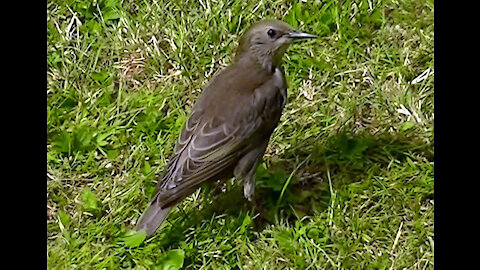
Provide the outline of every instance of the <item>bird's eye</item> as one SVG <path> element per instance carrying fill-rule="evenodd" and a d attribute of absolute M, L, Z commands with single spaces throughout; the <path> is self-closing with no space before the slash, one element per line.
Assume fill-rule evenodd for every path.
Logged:
<path fill-rule="evenodd" d="M 276 33 L 273 29 L 269 29 L 267 32 L 267 35 L 272 38 L 274 37 Z"/>

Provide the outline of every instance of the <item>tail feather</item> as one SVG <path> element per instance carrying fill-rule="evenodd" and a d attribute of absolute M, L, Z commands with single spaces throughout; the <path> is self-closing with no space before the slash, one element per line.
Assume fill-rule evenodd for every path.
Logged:
<path fill-rule="evenodd" d="M 144 230 L 148 236 L 153 235 L 158 228 L 159 228 L 166 218 L 172 207 L 167 207 L 162 209 L 158 204 L 154 202 L 155 203 L 150 203 L 145 211 L 138 221 L 136 227 L 137 231 Z"/>

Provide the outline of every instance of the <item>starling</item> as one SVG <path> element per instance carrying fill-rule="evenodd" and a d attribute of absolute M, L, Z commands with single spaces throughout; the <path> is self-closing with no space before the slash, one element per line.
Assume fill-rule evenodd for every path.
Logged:
<path fill-rule="evenodd" d="M 203 183 L 234 177 L 242 183 L 244 188 L 244 195 L 249 201 L 253 200 L 255 189 L 255 171 L 264 154 L 271 135 L 278 124 L 287 98 L 285 77 L 281 64 L 281 59 L 288 46 L 295 40 L 317 37 L 295 30 L 288 24 L 277 20 L 265 20 L 253 24 L 241 38 L 233 63 L 213 77 L 204 90 L 194 106 L 177 142 L 175 149 L 165 173 L 158 183 L 152 199 L 137 224 L 137 231 L 144 230 L 150 237 L 164 221 L 172 207 L 183 198 L 191 194 Z"/>

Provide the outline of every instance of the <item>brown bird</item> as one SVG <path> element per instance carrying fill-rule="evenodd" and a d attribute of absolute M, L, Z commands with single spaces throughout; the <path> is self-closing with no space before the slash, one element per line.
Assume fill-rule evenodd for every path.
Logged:
<path fill-rule="evenodd" d="M 293 40 L 316 38 L 316 36 L 294 30 L 290 25 L 278 20 L 265 20 L 253 24 L 241 38 L 233 63 L 213 77 L 194 106 L 179 138 L 165 174 L 158 183 L 156 190 L 146 210 L 137 223 L 137 231 L 144 230 L 148 236 L 152 235 L 163 222 L 172 207 L 186 196 L 192 194 L 202 183 L 234 177 L 244 185 L 244 195 L 249 201 L 253 200 L 255 189 L 255 171 L 264 154 L 271 135 L 279 122 L 287 97 L 286 91 L 287 87 L 281 63 L 282 56 Z"/>

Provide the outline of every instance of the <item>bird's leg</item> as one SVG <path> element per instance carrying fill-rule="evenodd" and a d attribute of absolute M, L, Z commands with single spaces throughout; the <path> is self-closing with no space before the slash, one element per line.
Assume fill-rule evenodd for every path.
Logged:
<path fill-rule="evenodd" d="M 267 146 L 268 140 L 265 140 L 257 147 L 253 149 L 242 157 L 239 161 L 234 170 L 234 174 L 235 178 L 243 184 L 243 191 L 245 198 L 249 201 L 255 213 L 258 209 L 262 216 L 261 205 L 255 195 L 255 174 L 257 167 L 261 160 Z"/>
<path fill-rule="evenodd" d="M 244 188 L 244 195 L 246 199 L 250 202 L 254 202 L 255 192 L 255 173 L 253 172 L 254 173 L 249 172 L 249 173 L 244 180 L 243 186 Z M 253 167 L 252 170 L 254 169 Z"/>
<path fill-rule="evenodd" d="M 248 200 L 250 205 L 251 205 L 253 212 L 254 213 L 258 212 L 261 216 L 256 220 L 261 223 L 263 218 L 264 213 L 261 201 L 260 200 L 256 195 L 255 197 L 255 172 L 257 165 L 256 163 L 255 166 L 249 172 L 245 177 L 243 180 L 243 189 L 245 198 Z"/>
<path fill-rule="evenodd" d="M 255 173 L 256 165 L 252 170 L 252 172 L 247 174 L 247 175 L 244 179 L 243 187 L 245 197 L 248 201 L 251 207 L 254 217 L 258 213 L 259 215 L 254 220 L 254 228 L 258 229 L 262 228 L 266 220 L 265 217 L 265 213 L 261 199 L 257 196 L 255 196 Z"/>
<path fill-rule="evenodd" d="M 235 178 L 241 183 L 243 184 L 243 189 L 244 197 L 255 207 L 256 203 L 255 196 L 255 171 L 259 160 L 253 159 L 257 157 L 252 158 L 251 151 L 250 155 L 246 155 L 237 166 L 234 171 Z M 248 170 L 245 170 L 247 166 Z"/>

